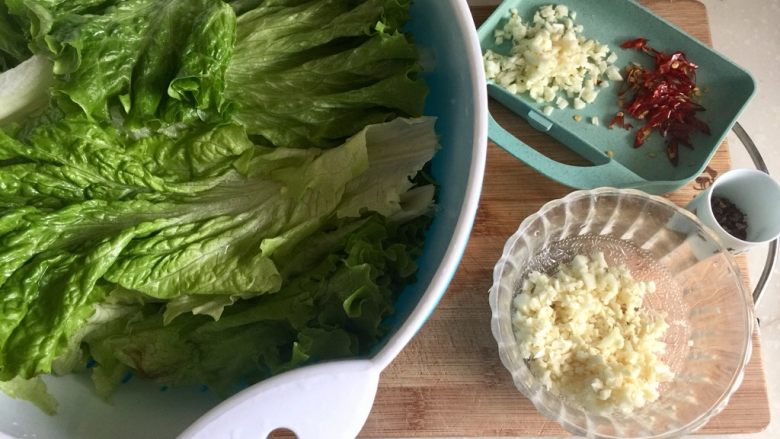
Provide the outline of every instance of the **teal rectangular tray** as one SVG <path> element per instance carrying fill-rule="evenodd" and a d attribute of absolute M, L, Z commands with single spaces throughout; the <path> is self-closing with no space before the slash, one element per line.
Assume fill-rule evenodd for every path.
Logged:
<path fill-rule="evenodd" d="M 756 82 L 749 73 L 699 41 L 631 0 L 566 0 L 553 2 L 536 0 L 505 0 L 483 24 L 478 31 L 483 52 L 489 49 L 506 55 L 511 47 L 510 41 L 496 46 L 493 34 L 495 29 L 502 28 L 514 7 L 525 22 L 529 22 L 539 7 L 551 4 L 562 4 L 577 12 L 575 23 L 583 25 L 583 36 L 607 44 L 618 57 L 616 64 L 622 74 L 627 63 L 636 62 L 648 66 L 652 65 L 652 58 L 637 51 L 619 48 L 623 41 L 640 37 L 647 38 L 651 47 L 666 52 L 683 51 L 691 62 L 698 64 L 697 84 L 704 92 L 700 101 L 707 110 L 697 115 L 710 126 L 711 135 L 697 133 L 692 136 L 693 150 L 681 145 L 679 149 L 679 165 L 674 167 L 667 159 L 664 141 L 656 131 L 641 148 L 633 148 L 635 130 L 643 123 L 626 118 L 635 128 L 629 131 L 616 127 L 609 130 L 606 126 L 618 110 L 617 95 L 622 83 L 613 81 L 609 87 L 601 90 L 595 102 L 580 111 L 569 107 L 562 110 L 557 109 L 548 117 L 541 111 L 546 104 L 538 104 L 526 94 L 514 95 L 488 80 L 489 95 L 525 119 L 535 128 L 545 132 L 591 162 L 594 166 L 572 166 L 555 161 L 538 152 L 505 130 L 490 115 L 489 122 L 489 136 L 492 141 L 544 175 L 570 187 L 586 189 L 604 186 L 637 188 L 656 195 L 673 191 L 700 175 L 739 115 L 756 91 Z M 592 125 L 589 119 L 595 115 L 601 120 L 601 126 Z M 581 115 L 583 120 L 576 122 L 573 115 Z"/>

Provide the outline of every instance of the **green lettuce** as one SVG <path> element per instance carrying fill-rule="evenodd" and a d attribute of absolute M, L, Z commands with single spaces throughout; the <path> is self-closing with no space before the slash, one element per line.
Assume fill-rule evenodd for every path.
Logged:
<path fill-rule="evenodd" d="M 426 228 L 431 220 L 436 186 L 420 175 L 438 147 L 434 118 L 420 117 L 426 92 L 413 42 L 402 30 L 408 16 L 409 0 L 0 0 L 0 233 L 0 391 L 30 400 L 48 412 L 55 410 L 39 376 L 90 371 L 98 393 L 106 397 L 130 372 L 166 385 L 206 384 L 226 396 L 241 386 L 313 361 L 367 354 L 388 329 L 381 323 L 392 313 L 398 293 L 414 278 Z"/>
<path fill-rule="evenodd" d="M 238 106 L 236 117 L 257 142 L 278 146 L 295 147 L 329 147 L 337 145 L 369 124 L 384 122 L 398 116 L 421 116 L 427 87 L 418 75 L 417 52 L 414 45 L 399 29 L 407 19 L 409 0 L 312 0 L 307 1 L 267 1 L 239 17 L 237 29 L 238 40 L 226 76 L 226 93 Z"/>
<path fill-rule="evenodd" d="M 9 11 L 26 24 L 36 50 L 54 60 L 55 94 L 64 97 L 81 108 L 91 119 L 110 120 L 112 109 L 129 118 L 135 126 L 147 125 L 150 121 L 159 120 L 170 123 L 212 117 L 223 110 L 224 73 L 231 56 L 235 39 L 236 18 L 232 8 L 220 0 L 82 0 L 68 1 L 46 0 L 6 0 Z"/>
<path fill-rule="evenodd" d="M 338 217 L 359 218 L 368 211 L 388 216 L 403 209 L 399 197 L 409 189 L 409 180 L 432 158 L 438 142 L 433 130 L 434 118 L 411 120 L 400 119 L 381 125 L 371 126 L 338 147 L 326 150 L 315 149 L 253 148 L 234 156 L 233 168 L 225 169 L 216 186 L 196 185 L 193 193 L 172 191 L 163 185 L 151 200 L 138 196 L 128 200 L 74 199 L 65 207 L 54 209 L 27 204 L 0 217 L 0 303 L 4 311 L 0 317 L 0 376 L 5 380 L 19 375 L 27 378 L 52 371 L 52 363 L 65 352 L 81 326 L 115 286 L 142 293 L 150 299 L 171 300 L 188 296 L 225 296 L 218 305 L 200 300 L 198 306 L 208 305 L 217 310 L 237 300 L 280 291 L 284 280 L 282 270 L 297 246 Z M 92 168 L 95 175 L 79 181 L 67 180 L 63 184 L 135 185 L 151 192 L 152 176 L 135 181 L 126 175 L 138 150 L 129 146 L 124 160 L 119 147 L 110 161 L 93 163 L 90 159 L 101 155 L 88 148 L 77 156 L 25 147 L 24 142 L 8 140 L 4 153 L 17 159 L 47 158 L 82 166 L 82 177 Z M 187 175 L 192 154 L 173 154 L 160 159 Z M 64 136 L 61 131 L 46 129 L 44 134 Z M 29 137 L 37 144 L 43 143 L 37 132 Z M 37 180 L 33 173 L 25 176 L 26 181 Z M 8 166 L 12 173 L 23 163 Z M 48 172 L 47 178 L 65 175 Z M 355 200 L 363 200 L 358 212 Z M 115 169 L 113 177 L 106 169 Z"/>
<path fill-rule="evenodd" d="M 40 377 L 37 377 L 27 380 L 17 377 L 7 381 L 0 381 L 0 391 L 11 397 L 24 400 L 31 402 L 45 413 L 51 415 L 56 414 L 58 403 L 48 391 L 46 385 Z"/>
<path fill-rule="evenodd" d="M 86 338 L 90 353 L 99 365 L 92 371 L 95 382 L 110 390 L 131 370 L 140 376 L 167 385 L 189 385 L 206 384 L 223 394 L 229 394 L 241 383 L 250 383 L 306 363 L 311 359 L 324 359 L 366 354 L 385 329 L 380 322 L 391 313 L 398 293 L 404 284 L 412 280 L 416 269 L 415 258 L 419 255 L 423 232 L 428 221 L 426 217 L 400 225 L 387 223 L 381 216 L 375 215 L 365 219 L 336 222 L 332 230 L 317 233 L 296 249 L 308 254 L 293 259 L 284 266 L 295 267 L 295 273 L 277 293 L 239 302 L 226 308 L 218 322 L 209 317 L 183 314 L 164 326 L 159 304 L 150 304 L 143 308 L 145 318 L 120 324 L 115 332 L 92 334 Z"/>

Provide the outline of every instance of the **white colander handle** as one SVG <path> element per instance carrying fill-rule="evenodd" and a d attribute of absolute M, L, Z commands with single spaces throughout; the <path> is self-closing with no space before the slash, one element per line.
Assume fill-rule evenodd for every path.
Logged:
<path fill-rule="evenodd" d="M 346 360 L 304 367 L 266 380 L 243 391 L 211 410 L 180 435 L 179 439 L 265 439 L 273 431 L 280 428 L 290 429 L 300 439 L 335 438 L 354 438 L 361 430 L 371 409 L 376 394 L 381 367 L 368 360 Z"/>

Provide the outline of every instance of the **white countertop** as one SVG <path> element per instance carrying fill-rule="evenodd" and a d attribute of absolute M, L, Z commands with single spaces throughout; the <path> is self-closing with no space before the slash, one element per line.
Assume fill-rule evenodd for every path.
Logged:
<path fill-rule="evenodd" d="M 768 166 L 770 173 L 780 178 L 780 150 L 777 146 L 780 127 L 780 25 L 780 0 L 700 0 L 707 6 L 714 48 L 753 74 L 758 83 L 758 92 L 738 121 L 755 142 Z M 780 369 L 771 366 L 780 363 L 780 269 L 775 269 L 774 275 L 767 286 L 757 308 L 757 313 L 761 323 L 760 330 L 772 420 L 765 432 L 743 435 L 696 435 L 697 439 L 729 438 L 771 439 L 780 438 Z M 729 138 L 734 168 L 753 168 L 753 163 L 735 136 L 731 134 Z M 754 281 L 758 279 L 765 262 L 765 248 L 752 250 L 749 259 L 750 278 Z M 473 5 L 497 4 L 496 0 L 468 0 Z"/>

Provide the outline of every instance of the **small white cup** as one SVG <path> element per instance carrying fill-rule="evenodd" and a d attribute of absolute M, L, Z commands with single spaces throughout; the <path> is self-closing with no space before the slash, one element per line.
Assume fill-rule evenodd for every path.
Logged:
<path fill-rule="evenodd" d="M 694 213 L 702 222 L 715 232 L 723 244 L 731 253 L 736 254 L 749 250 L 751 247 L 774 240 L 780 236 L 780 184 L 766 173 L 752 169 L 734 169 L 723 174 L 709 187 L 688 204 L 687 209 Z M 746 215 L 747 229 L 747 238 L 742 240 L 730 234 L 719 224 L 714 215 L 711 205 L 712 196 L 721 197 L 729 200 L 741 211 Z"/>

